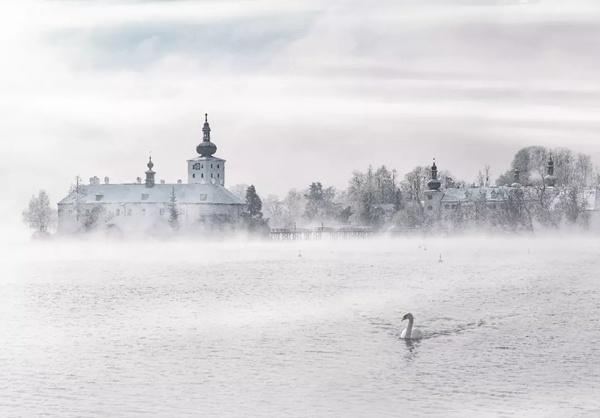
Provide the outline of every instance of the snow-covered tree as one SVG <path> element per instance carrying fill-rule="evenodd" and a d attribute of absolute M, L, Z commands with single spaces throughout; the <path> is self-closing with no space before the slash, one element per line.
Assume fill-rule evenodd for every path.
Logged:
<path fill-rule="evenodd" d="M 177 205 L 177 201 L 174 188 L 173 186 L 171 193 L 170 201 L 168 205 L 169 218 L 168 222 L 170 226 L 173 230 L 179 230 L 179 217 L 180 213 Z"/>
<path fill-rule="evenodd" d="M 27 209 L 23 211 L 23 220 L 26 225 L 40 234 L 48 234 L 56 221 L 56 211 L 51 208 L 49 197 L 45 190 L 41 190 L 38 194 L 38 196 L 32 196 L 29 202 Z"/>
<path fill-rule="evenodd" d="M 75 176 L 75 182 L 71 184 L 68 194 L 73 196 L 73 204 L 77 222 L 83 222 L 82 216 L 84 213 L 85 197 L 87 193 L 85 187 L 82 183 L 80 176 Z"/>

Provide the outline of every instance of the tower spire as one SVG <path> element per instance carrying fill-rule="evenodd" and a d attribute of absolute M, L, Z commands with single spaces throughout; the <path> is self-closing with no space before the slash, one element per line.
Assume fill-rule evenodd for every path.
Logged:
<path fill-rule="evenodd" d="M 149 160 L 149 161 L 147 165 L 148 169 L 145 173 L 146 175 L 145 186 L 148 187 L 154 187 L 155 183 L 155 173 L 153 170 L 154 164 L 152 160 L 150 155 Z"/>
<path fill-rule="evenodd" d="M 435 162 L 435 158 L 434 157 L 433 162 L 433 163 L 431 167 L 431 178 L 429 182 L 427 184 L 430 190 L 439 190 L 441 186 L 441 182 L 438 180 L 437 175 L 438 177 L 438 172 L 437 167 Z"/>
<path fill-rule="evenodd" d="M 196 150 L 200 156 L 205 157 L 209 157 L 216 153 L 217 149 L 216 145 L 211 142 L 210 134 L 211 130 L 210 126 L 208 122 L 208 115 L 209 114 L 205 113 L 205 120 L 204 125 L 202 130 L 203 132 L 203 141 L 197 146 Z"/>

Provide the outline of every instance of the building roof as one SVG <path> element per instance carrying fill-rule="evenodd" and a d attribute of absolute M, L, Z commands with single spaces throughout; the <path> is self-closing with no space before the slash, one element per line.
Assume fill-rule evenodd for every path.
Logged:
<path fill-rule="evenodd" d="M 509 191 L 504 187 L 478 187 L 476 188 L 450 188 L 442 190 L 443 195 L 441 201 L 444 202 L 473 201 L 483 198 L 490 202 L 505 200 L 505 194 Z"/>
<path fill-rule="evenodd" d="M 83 204 L 108 203 L 166 203 L 170 202 L 172 190 L 175 189 L 175 196 L 178 204 L 201 204 L 236 205 L 245 205 L 242 201 L 223 186 L 215 184 L 156 184 L 152 187 L 147 187 L 143 184 L 97 184 L 93 185 L 81 185 Z M 77 193 L 73 192 L 57 204 L 73 204 Z"/>

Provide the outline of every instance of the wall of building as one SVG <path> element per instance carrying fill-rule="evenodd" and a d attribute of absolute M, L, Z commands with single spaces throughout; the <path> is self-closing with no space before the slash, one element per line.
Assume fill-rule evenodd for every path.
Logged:
<path fill-rule="evenodd" d="M 206 157 L 188 161 L 188 184 L 212 183 L 224 186 L 225 184 L 225 160 L 211 157 Z"/>
<path fill-rule="evenodd" d="M 85 218 L 90 216 L 94 207 L 98 206 L 104 208 L 98 219 L 97 228 L 105 228 L 110 224 L 116 225 L 125 232 L 130 231 L 145 232 L 166 224 L 170 216 L 168 203 L 147 203 L 143 202 L 129 203 L 104 203 L 82 204 L 78 222 L 76 209 L 74 204 L 60 204 L 58 210 L 58 233 L 70 233 L 75 232 L 81 228 Z M 194 204 L 178 204 L 180 226 L 185 229 L 192 229 L 204 226 L 210 226 L 214 223 L 221 222 L 236 224 L 240 224 L 243 209 L 243 205 L 229 205 L 192 203 Z"/>

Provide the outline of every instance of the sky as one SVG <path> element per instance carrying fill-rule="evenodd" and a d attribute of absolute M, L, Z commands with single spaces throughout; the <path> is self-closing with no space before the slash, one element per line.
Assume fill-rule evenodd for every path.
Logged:
<path fill-rule="evenodd" d="M 0 2 L 0 100 L 1 204 L 0 226 L 17 224 L 30 196 L 45 188 L 54 204 L 65 196 L 75 176 L 109 178 L 112 183 L 132 182 L 143 176 L 151 152 L 158 181 L 186 180 L 187 160 L 196 156 L 195 147 L 202 139 L 203 113 L 208 113 L 218 157 L 227 160 L 226 185 L 254 184 L 261 195 L 284 194 L 291 188 L 305 189 L 312 181 L 344 189 L 353 170 L 382 164 L 403 174 L 436 158 L 439 169 L 452 171 L 457 178 L 474 181 L 479 169 L 489 163 L 494 178 L 507 169 L 514 154 L 525 145 L 563 146 L 592 155 L 594 163 L 600 166 L 600 1 L 592 0 L 307 0 L 298 3 L 276 0 L 160 1 L 144 0 L 23 0 Z"/>

